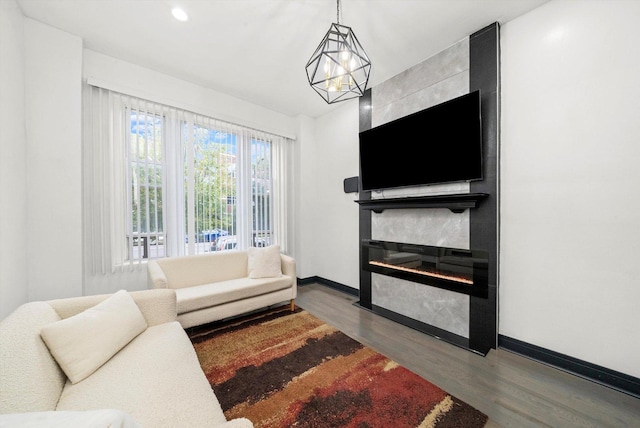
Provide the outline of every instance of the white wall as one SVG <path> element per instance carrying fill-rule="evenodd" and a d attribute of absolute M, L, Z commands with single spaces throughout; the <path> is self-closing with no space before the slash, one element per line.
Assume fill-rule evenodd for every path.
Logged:
<path fill-rule="evenodd" d="M 82 39 L 30 19 L 25 19 L 25 111 L 27 135 L 27 225 L 28 297 L 30 301 L 82 295 L 81 188 L 81 95 Z"/>
<path fill-rule="evenodd" d="M 500 334 L 520 340 L 640 378 L 640 342 L 638 338 L 640 290 L 640 167 L 640 58 L 638 54 L 640 1 L 562 1 L 556 0 L 502 26 L 501 231 Z"/>
<path fill-rule="evenodd" d="M 315 120 L 305 116 L 297 116 L 296 121 L 296 133 L 297 137 L 295 149 L 295 178 L 294 182 L 295 206 L 295 243 L 296 269 L 298 278 L 307 278 L 318 274 L 314 263 L 324 246 L 319 244 L 316 237 L 317 229 L 317 208 L 315 196 L 319 185 L 317 177 L 320 166 L 316 163 L 317 151 L 315 135 Z"/>
<path fill-rule="evenodd" d="M 291 117 L 198 85 L 182 80 L 87 49 L 84 49 L 84 77 L 105 88 L 202 114 L 219 119 L 288 137 L 295 138 L 295 119 Z"/>
<path fill-rule="evenodd" d="M 4 318 L 17 306 L 27 301 L 27 251 L 26 241 L 27 235 L 26 164 L 26 150 L 24 82 L 24 21 L 22 14 L 14 0 L 0 1 L 0 319 Z"/>
<path fill-rule="evenodd" d="M 359 117 L 359 99 L 344 102 L 339 108 L 324 115 L 316 120 L 315 141 L 316 147 L 314 159 L 317 187 L 313 193 L 315 216 L 313 223 L 303 227 L 314 227 L 314 243 L 317 253 L 314 259 L 305 261 L 312 263 L 312 272 L 316 275 L 359 290 L 359 214 L 358 205 L 353 201 L 357 199 L 357 193 L 345 194 L 343 190 L 343 179 L 358 175 L 359 155 L 358 147 Z"/>

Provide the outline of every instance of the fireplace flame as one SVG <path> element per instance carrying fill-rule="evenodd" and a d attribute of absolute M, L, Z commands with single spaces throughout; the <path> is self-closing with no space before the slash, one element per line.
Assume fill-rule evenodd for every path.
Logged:
<path fill-rule="evenodd" d="M 428 271 L 411 268 L 390 264 L 385 263 L 377 261 L 369 261 L 370 264 L 381 267 L 408 272 L 420 275 L 453 281 L 470 285 L 473 285 L 473 280 L 465 278 L 455 276 L 447 275 L 435 272 Z"/>

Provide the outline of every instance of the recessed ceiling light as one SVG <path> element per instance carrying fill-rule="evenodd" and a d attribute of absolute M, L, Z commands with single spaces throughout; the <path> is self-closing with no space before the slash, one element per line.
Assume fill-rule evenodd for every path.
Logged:
<path fill-rule="evenodd" d="M 188 20 L 188 16 L 187 13 L 182 9 L 177 7 L 172 9 L 172 14 L 174 18 L 180 21 L 184 22 Z"/>

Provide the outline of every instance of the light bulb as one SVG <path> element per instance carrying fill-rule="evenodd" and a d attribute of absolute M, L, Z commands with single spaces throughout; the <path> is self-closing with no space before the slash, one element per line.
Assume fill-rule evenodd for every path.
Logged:
<path fill-rule="evenodd" d="M 172 14 L 174 18 L 182 22 L 184 22 L 188 20 L 188 16 L 186 12 L 180 8 L 177 7 L 172 9 Z"/>

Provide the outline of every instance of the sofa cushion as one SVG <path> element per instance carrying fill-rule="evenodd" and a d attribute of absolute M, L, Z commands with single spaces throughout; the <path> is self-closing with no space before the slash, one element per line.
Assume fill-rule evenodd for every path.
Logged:
<path fill-rule="evenodd" d="M 86 378 L 101 366 L 139 334 L 147 328 L 146 322 L 137 305 L 126 291 L 120 290 L 102 302 L 76 315 L 44 326 L 41 331 L 41 336 L 54 357 L 72 383 L 76 383 Z"/>
<path fill-rule="evenodd" d="M 288 276 L 283 275 L 278 278 L 263 278 L 259 279 L 243 278 L 184 288 L 176 290 L 177 306 L 177 310 L 178 314 L 193 311 L 260 295 L 291 287 L 292 279 Z"/>
<path fill-rule="evenodd" d="M 225 251 L 189 256 L 169 257 L 154 260 L 164 273 L 169 287 L 175 289 L 245 277 L 247 276 L 247 251 Z"/>
<path fill-rule="evenodd" d="M 151 290 L 130 291 L 129 294 L 137 305 L 145 319 L 147 326 L 151 326 L 168 322 L 176 321 L 176 299 L 174 290 L 168 289 L 157 289 Z M 98 304 L 112 296 L 112 294 L 94 295 L 50 300 L 46 302 L 51 306 L 62 319 L 68 318 L 78 314 Z"/>
<path fill-rule="evenodd" d="M 265 278 L 278 277 L 282 276 L 281 265 L 280 249 L 279 245 L 273 245 L 264 248 L 250 247 L 248 250 L 248 274 L 249 278 Z"/>
<path fill-rule="evenodd" d="M 132 416 L 134 420 L 144 427 L 162 428 L 167 427 L 214 427 L 225 423 L 226 419 L 214 394 L 200 366 L 195 351 L 182 326 L 177 321 L 149 327 L 88 378 L 76 384 L 67 383 L 58 403 L 57 410 L 85 410 L 105 408 L 114 408 L 122 410 Z"/>
<path fill-rule="evenodd" d="M 46 302 L 31 302 L 21 306 L 0 322 L 0 413 L 17 413 L 35 411 L 47 411 L 54 410 L 64 386 L 66 377 L 48 350 L 40 336 L 42 326 L 60 320 L 58 314 Z"/>

